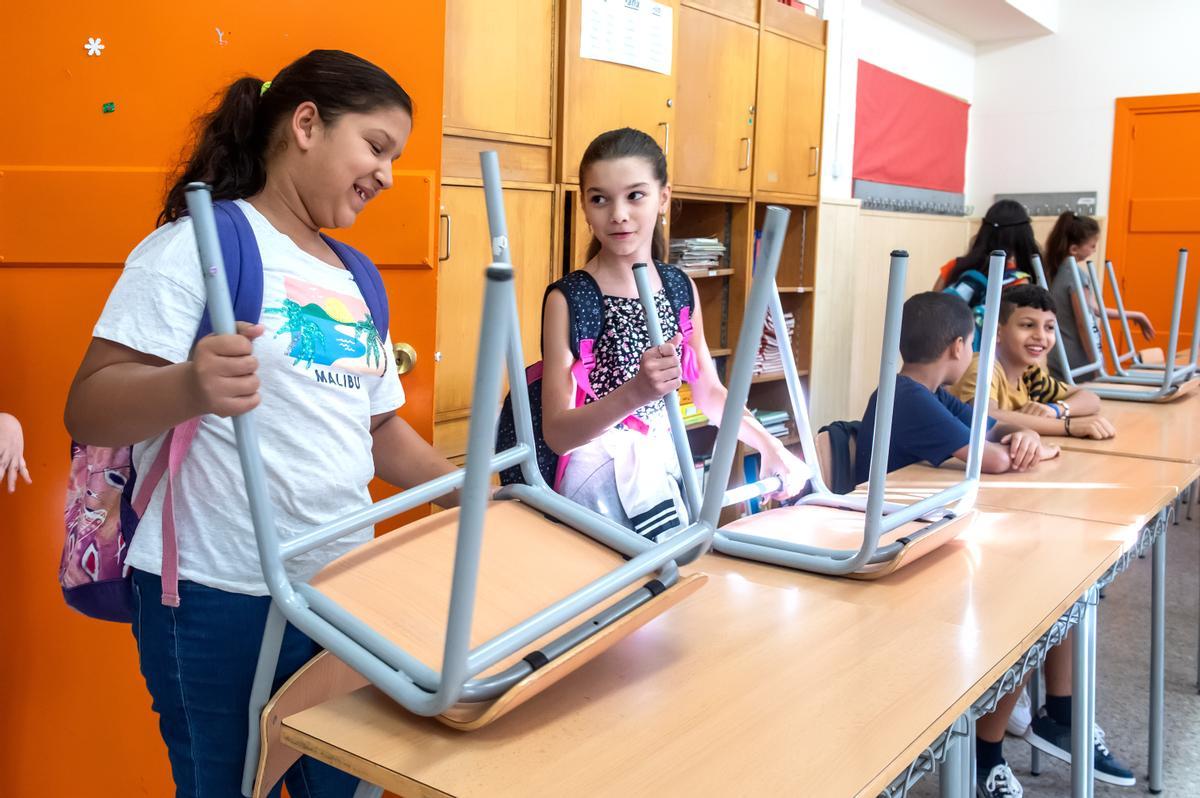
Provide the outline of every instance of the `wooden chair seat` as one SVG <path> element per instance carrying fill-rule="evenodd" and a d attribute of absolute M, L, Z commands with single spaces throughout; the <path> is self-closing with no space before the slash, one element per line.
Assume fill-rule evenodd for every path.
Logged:
<path fill-rule="evenodd" d="M 825 548 L 853 551 L 860 549 L 864 534 L 865 514 L 856 511 L 813 505 L 797 505 L 772 509 L 740 519 L 725 526 L 721 531 L 734 531 Z M 849 576 L 860 579 L 878 579 L 929 553 L 955 537 L 968 526 L 975 513 L 972 511 L 949 521 L 933 532 L 907 542 L 899 553 L 889 561 L 865 566 Z M 881 547 L 911 536 L 928 526 L 928 522 L 913 521 L 881 536 L 879 543 Z"/>

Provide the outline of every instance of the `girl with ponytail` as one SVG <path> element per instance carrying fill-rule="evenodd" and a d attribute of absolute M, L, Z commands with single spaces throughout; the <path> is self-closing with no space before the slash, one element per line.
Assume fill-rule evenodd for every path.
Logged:
<path fill-rule="evenodd" d="M 322 229 L 348 227 L 378 193 L 392 187 L 392 162 L 401 155 L 413 126 L 413 102 L 397 82 L 380 68 L 346 51 L 316 50 L 289 64 L 268 81 L 246 76 L 233 82 L 198 125 L 195 144 L 167 191 L 157 229 L 134 249 L 104 308 L 70 392 L 65 420 L 73 439 L 95 447 L 133 447 L 134 470 L 145 475 L 170 429 L 199 417 L 199 426 L 174 481 L 171 509 L 177 544 L 177 570 L 163 556 L 165 485 L 159 485 L 139 522 L 125 562 L 132 569 L 133 629 L 139 660 L 170 760 L 178 797 L 240 795 L 250 690 L 270 601 L 261 570 L 230 417 L 255 409 L 271 498 L 283 537 L 302 533 L 370 502 L 367 485 L 374 475 L 403 488 L 453 470 L 396 412 L 404 400 L 385 323 L 372 318 L 370 306 L 382 317 L 387 309 L 374 290 L 366 296 Z M 262 305 L 252 322 L 239 321 L 239 334 L 196 337 L 205 311 L 205 295 L 191 220 L 186 214 L 185 186 L 194 180 L 209 183 L 222 210 L 246 222 L 261 255 Z M 292 798 L 353 795 L 357 779 L 304 757 L 284 777 Z M 288 562 L 293 578 L 306 578 L 373 535 L 369 527 Z M 314 642 L 289 625 L 280 654 L 276 687 L 318 652 Z"/>

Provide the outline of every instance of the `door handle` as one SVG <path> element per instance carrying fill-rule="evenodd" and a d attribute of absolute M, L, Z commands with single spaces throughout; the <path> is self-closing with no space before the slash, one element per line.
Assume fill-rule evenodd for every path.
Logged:
<path fill-rule="evenodd" d="M 413 369 L 417 361 L 417 352 L 411 345 L 405 342 L 401 342 L 394 345 L 393 349 L 397 368 L 397 375 L 405 375 Z"/>
<path fill-rule="evenodd" d="M 439 262 L 443 262 L 449 260 L 451 256 L 451 218 L 449 214 L 444 213 L 439 216 L 445 223 L 445 234 L 443 239 L 445 246 L 445 255 L 438 258 Z"/>
<path fill-rule="evenodd" d="M 738 171 L 745 171 L 750 168 L 751 150 L 751 141 L 749 137 L 744 137 L 740 140 L 745 144 L 742 163 Z"/>
<path fill-rule="evenodd" d="M 669 156 L 670 128 L 670 122 L 660 122 L 658 126 L 666 128 L 665 129 L 663 151 L 665 156 Z"/>
<path fill-rule="evenodd" d="M 810 146 L 810 170 L 807 176 L 812 177 L 818 175 L 819 165 L 819 158 L 820 146 Z"/>

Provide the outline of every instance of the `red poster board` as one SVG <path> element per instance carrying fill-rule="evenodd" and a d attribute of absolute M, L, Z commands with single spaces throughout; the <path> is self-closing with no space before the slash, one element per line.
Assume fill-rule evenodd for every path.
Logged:
<path fill-rule="evenodd" d="M 958 193 L 963 193 L 969 104 L 962 100 L 860 60 L 858 74 L 853 179 Z"/>

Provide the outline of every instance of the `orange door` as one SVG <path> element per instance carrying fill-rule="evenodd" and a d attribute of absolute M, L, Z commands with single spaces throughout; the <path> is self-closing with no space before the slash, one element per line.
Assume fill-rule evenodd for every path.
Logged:
<path fill-rule="evenodd" d="M 199 3 L 67 3 L 7 3 L 0 12 L 0 91 L 7 119 L 0 127 L 0 339 L 3 343 L 0 409 L 17 415 L 25 425 L 26 455 L 35 483 L 11 496 L 0 492 L 0 524 L 7 560 L 0 586 L 0 794 L 16 796 L 163 796 L 173 794 L 166 755 L 141 676 L 129 627 L 86 619 L 65 608 L 55 579 L 63 533 L 63 507 L 69 452 L 62 416 L 67 389 L 90 337 L 90 331 L 130 249 L 151 230 L 164 189 L 164 176 L 185 145 L 191 119 L 216 92 L 242 73 L 269 78 L 286 63 L 316 47 L 352 50 L 387 69 L 413 96 L 416 108 L 414 134 L 396 169 L 396 189 L 381 196 L 345 239 L 363 248 L 380 265 L 389 292 L 393 340 L 411 344 L 419 354 L 415 369 L 405 377 L 407 419 L 427 438 L 431 436 L 436 286 L 436 225 L 440 171 L 444 2 L 375 4 L 337 10 L 322 4 L 211 2 Z M 105 47 L 92 57 L 84 48 L 90 37 Z"/>
<path fill-rule="evenodd" d="M 1107 252 L 1117 268 L 1127 309 L 1141 310 L 1148 313 L 1158 333 L 1156 344 L 1166 347 L 1171 321 L 1178 249 L 1190 249 L 1188 277 L 1180 331 L 1180 347 L 1190 346 L 1197 288 L 1200 283 L 1200 160 L 1195 154 L 1200 144 L 1200 94 L 1117 99 Z"/>

